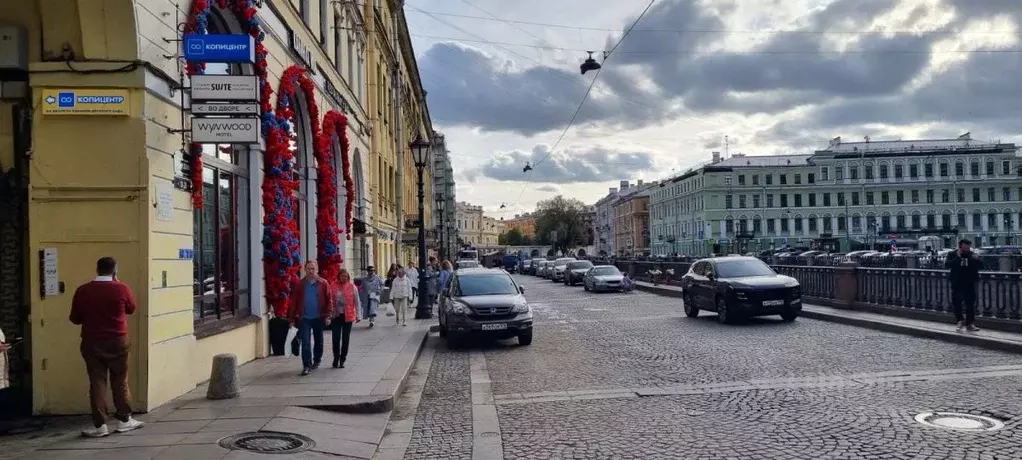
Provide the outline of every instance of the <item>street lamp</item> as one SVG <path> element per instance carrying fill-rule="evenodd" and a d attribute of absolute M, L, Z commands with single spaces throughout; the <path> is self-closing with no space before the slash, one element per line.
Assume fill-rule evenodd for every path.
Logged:
<path fill-rule="evenodd" d="M 440 260 L 445 260 L 445 244 L 444 235 L 445 231 L 444 222 L 444 212 L 445 198 L 442 193 L 434 193 L 434 199 L 439 217 L 439 221 L 438 236 L 439 240 L 438 244 L 439 250 L 439 256 Z"/>
<path fill-rule="evenodd" d="M 427 319 L 431 318 L 432 309 L 428 299 L 428 282 L 426 274 L 427 255 L 425 237 L 425 210 L 424 171 L 429 162 L 430 157 L 431 143 L 419 136 L 410 145 L 417 174 L 417 191 L 419 218 L 418 239 L 419 261 L 419 284 L 418 288 L 420 293 L 416 310 L 415 319 Z"/>

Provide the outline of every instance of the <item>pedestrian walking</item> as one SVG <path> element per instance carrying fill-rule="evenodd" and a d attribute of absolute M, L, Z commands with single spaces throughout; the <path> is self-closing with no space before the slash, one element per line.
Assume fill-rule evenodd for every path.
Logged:
<path fill-rule="evenodd" d="M 333 296 L 335 300 L 335 314 L 331 322 L 331 337 L 333 356 L 332 368 L 343 368 L 348 352 L 352 325 L 357 321 L 361 308 L 360 295 L 356 286 L 351 280 L 349 272 L 343 268 L 339 271 L 337 283 L 333 287 Z"/>
<path fill-rule="evenodd" d="M 412 296 L 410 300 L 410 304 L 414 304 L 415 299 L 421 294 L 418 292 L 419 278 L 419 270 L 413 266 L 408 266 L 404 271 L 407 278 L 410 284 L 412 292 Z"/>
<path fill-rule="evenodd" d="M 395 312 L 397 324 L 405 326 L 407 317 L 407 310 L 410 304 L 413 294 L 410 280 L 406 275 L 405 271 L 400 269 L 396 272 L 396 276 L 392 282 L 390 296 Z"/>
<path fill-rule="evenodd" d="M 948 277 L 951 285 L 953 308 L 957 323 L 957 331 L 962 333 L 963 329 L 973 332 L 980 331 L 973 323 L 975 315 L 976 303 L 976 286 L 979 276 L 979 272 L 982 268 L 982 262 L 976 253 L 971 251 L 971 241 L 967 239 L 962 239 L 957 250 L 949 253 L 945 262 L 945 266 L 949 271 Z"/>
<path fill-rule="evenodd" d="M 8 352 L 11 345 L 9 344 L 2 330 L 0 330 L 0 390 L 7 389 L 10 385 L 8 362 Z"/>
<path fill-rule="evenodd" d="M 332 298 L 332 291 L 328 282 L 320 277 L 318 273 L 318 265 L 316 261 L 309 260 L 304 265 L 305 276 L 294 283 L 291 291 L 290 320 L 292 324 L 298 327 L 298 335 L 301 346 L 301 355 L 303 367 L 301 375 L 306 375 L 319 368 L 323 353 L 323 332 L 325 327 L 329 326 L 333 316 L 334 302 Z"/>
<path fill-rule="evenodd" d="M 73 297 L 69 319 L 73 324 L 81 326 L 81 340 L 80 351 L 84 360 L 89 380 L 89 393 L 93 428 L 83 430 L 82 435 L 89 437 L 104 437 L 111 433 L 107 425 L 108 413 L 106 394 L 109 381 L 118 422 L 115 431 L 121 433 L 141 428 L 144 423 L 132 418 L 130 403 L 131 396 L 128 384 L 129 347 L 127 317 L 135 312 L 136 304 L 130 288 L 117 279 L 117 261 L 111 257 L 102 257 L 96 262 L 96 278 L 78 287 Z"/>
<path fill-rule="evenodd" d="M 361 288 L 364 295 L 362 299 L 363 311 L 362 317 L 369 319 L 370 323 L 369 328 L 374 326 L 380 299 L 384 285 L 384 281 L 380 277 L 372 265 L 367 268 L 367 275 L 361 281 Z"/>
<path fill-rule="evenodd" d="M 453 273 L 453 267 L 450 261 L 445 260 L 442 264 L 442 269 L 437 278 L 437 296 L 441 295 L 446 288 L 447 284 Z"/>

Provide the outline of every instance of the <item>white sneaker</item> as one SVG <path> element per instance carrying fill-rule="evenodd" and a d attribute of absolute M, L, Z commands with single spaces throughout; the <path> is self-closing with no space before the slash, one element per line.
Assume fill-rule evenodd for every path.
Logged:
<path fill-rule="evenodd" d="M 124 422 L 118 422 L 118 425 L 116 429 L 117 433 L 122 433 L 134 430 L 142 427 L 146 424 L 133 418 L 129 417 L 128 421 Z"/>
<path fill-rule="evenodd" d="M 99 438 L 107 436 L 111 433 L 105 423 L 99 427 L 91 428 L 86 429 L 81 432 L 83 436 L 93 438 Z"/>

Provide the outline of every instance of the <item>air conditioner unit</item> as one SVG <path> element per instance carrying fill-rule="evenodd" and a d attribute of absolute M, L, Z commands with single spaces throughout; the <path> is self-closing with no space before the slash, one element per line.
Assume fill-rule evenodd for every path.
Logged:
<path fill-rule="evenodd" d="M 11 25 L 0 25 L 0 71 L 7 70 L 17 70 L 28 71 L 28 42 L 27 33 L 25 29 L 19 26 Z M 6 73 L 0 73 L 1 76 Z"/>

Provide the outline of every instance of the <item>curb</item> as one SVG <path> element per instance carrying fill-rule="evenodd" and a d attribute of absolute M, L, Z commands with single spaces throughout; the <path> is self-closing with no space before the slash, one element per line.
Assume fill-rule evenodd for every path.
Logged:
<path fill-rule="evenodd" d="M 382 413 L 392 411 L 395 405 L 395 401 L 404 389 L 411 373 L 429 337 L 432 327 L 417 333 L 422 335 L 418 339 L 414 334 L 401 352 L 400 356 L 386 373 L 400 374 L 394 379 L 389 379 L 396 383 L 387 385 L 381 391 L 387 392 L 378 396 L 369 396 L 351 403 L 327 405 L 310 404 L 297 406 L 312 409 L 343 413 L 363 414 Z M 380 385 L 385 385 L 381 380 Z"/>
<path fill-rule="evenodd" d="M 815 310 L 809 305 L 804 305 L 800 316 L 807 318 L 854 326 L 936 340 L 963 345 L 970 345 L 993 350 L 1022 354 L 1022 342 L 1014 342 L 973 334 L 966 334 L 906 324 L 895 321 L 883 321 L 851 315 L 844 315 Z M 654 286 L 636 284 L 636 289 L 666 297 L 681 299 L 681 293 L 675 290 L 665 289 Z M 935 322 L 933 326 L 946 326 Z"/>

